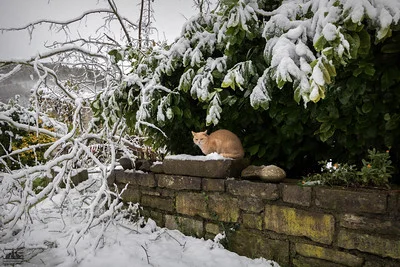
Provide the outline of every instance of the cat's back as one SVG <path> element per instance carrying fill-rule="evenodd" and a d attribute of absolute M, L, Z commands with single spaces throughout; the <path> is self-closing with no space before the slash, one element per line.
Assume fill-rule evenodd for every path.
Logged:
<path fill-rule="evenodd" d="M 228 130 L 221 129 L 214 132 L 209 135 L 202 132 L 200 133 L 205 135 L 205 141 L 201 142 L 197 142 L 194 140 L 195 143 L 198 144 L 204 154 L 208 155 L 209 154 L 215 152 L 227 158 L 239 159 L 244 157 L 244 151 L 240 140 L 237 135 L 232 132 Z M 196 133 L 192 134 L 195 136 Z"/>
<path fill-rule="evenodd" d="M 209 136 L 210 139 L 218 139 L 224 141 L 228 141 L 230 140 L 235 141 L 239 141 L 240 143 L 239 137 L 238 139 L 237 135 L 230 131 L 228 130 L 222 129 L 211 133 Z"/>
<path fill-rule="evenodd" d="M 228 130 L 221 129 L 214 132 L 210 134 L 209 139 L 209 144 L 213 144 L 215 151 L 225 157 L 230 158 L 238 159 L 239 158 L 243 158 L 244 154 L 244 151 L 240 140 L 237 135 L 232 132 Z"/>

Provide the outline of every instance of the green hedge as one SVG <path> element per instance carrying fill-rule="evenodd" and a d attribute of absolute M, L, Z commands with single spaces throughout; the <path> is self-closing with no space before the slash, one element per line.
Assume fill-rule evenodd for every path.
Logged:
<path fill-rule="evenodd" d="M 242 140 L 247 155 L 256 164 L 276 164 L 286 169 L 291 177 L 308 174 L 319 170 L 318 162 L 324 160 L 359 164 L 359 159 L 365 157 L 368 149 L 374 148 L 381 151 L 389 150 L 394 166 L 399 166 L 400 108 L 400 24 L 392 21 L 389 25 L 378 24 L 366 14 L 358 17 L 338 1 L 328 1 L 329 9 L 316 9 L 306 3 L 318 3 L 314 0 L 303 4 L 288 2 L 268 14 L 280 1 L 222 0 L 219 9 L 205 16 L 201 14 L 191 19 L 184 27 L 182 36 L 170 46 L 141 52 L 131 48 L 120 51 L 114 50 L 109 53 L 118 61 L 124 58 L 132 62 L 133 71 L 117 90 L 100 96 L 93 104 L 94 113 L 110 125 L 124 117 L 132 133 L 149 136 L 148 143 L 156 148 L 165 146 L 172 153 L 201 154 L 200 150 L 193 145 L 190 131 L 213 130 L 225 128 L 235 132 Z M 336 11 L 342 15 L 322 25 L 327 32 L 317 32 L 318 24 Z M 301 23 L 315 27 L 302 33 Z M 284 66 L 285 60 L 293 64 Z"/>

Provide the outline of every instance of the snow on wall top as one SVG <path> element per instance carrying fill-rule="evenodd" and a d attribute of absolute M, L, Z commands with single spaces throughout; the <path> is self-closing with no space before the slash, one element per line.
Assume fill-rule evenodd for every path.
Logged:
<path fill-rule="evenodd" d="M 228 159 L 224 157 L 219 154 L 214 152 L 205 156 L 199 155 L 189 155 L 185 154 L 175 155 L 166 156 L 165 159 L 179 160 L 188 161 L 186 160 L 198 161 L 217 160 L 224 160 Z"/>

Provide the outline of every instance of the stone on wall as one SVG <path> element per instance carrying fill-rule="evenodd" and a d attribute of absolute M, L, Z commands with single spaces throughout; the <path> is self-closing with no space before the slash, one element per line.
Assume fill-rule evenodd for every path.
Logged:
<path fill-rule="evenodd" d="M 362 266 L 364 259 L 348 253 L 339 251 L 309 244 L 297 243 L 295 246 L 296 253 L 309 258 L 314 258 L 321 259 L 347 266 L 353 267 Z"/>
<path fill-rule="evenodd" d="M 204 236 L 203 223 L 202 221 L 189 218 L 181 217 L 182 216 L 165 215 L 165 224 L 166 228 L 171 229 L 176 229 L 182 232 L 183 234 L 192 236 L 199 237 L 199 238 Z"/>
<path fill-rule="evenodd" d="M 171 158 L 166 158 L 163 162 L 163 169 L 164 173 L 168 174 L 189 176 L 213 178 L 239 177 L 242 170 L 248 165 L 248 161 L 244 159 L 240 159 L 236 160 L 225 158 L 227 159 L 211 160 L 187 160 L 182 164 L 183 160 Z"/>
<path fill-rule="evenodd" d="M 278 183 L 282 181 L 286 178 L 286 174 L 284 170 L 274 165 L 260 166 L 250 165 L 242 171 L 241 175 L 243 178 L 247 178 L 250 179 L 256 177 L 266 182 L 269 182 Z"/>
<path fill-rule="evenodd" d="M 232 197 L 226 194 L 214 193 L 209 193 L 211 194 L 206 194 L 206 198 L 207 206 L 209 213 L 214 220 L 225 222 L 237 222 L 239 218 L 240 212 L 238 203 L 238 199 Z"/>
<path fill-rule="evenodd" d="M 121 157 L 119 160 L 120 165 L 122 166 L 124 170 L 130 170 L 134 168 L 134 165 L 132 160 L 128 157 Z"/>
<path fill-rule="evenodd" d="M 292 265 L 290 266 L 299 267 L 344 267 L 342 266 L 344 265 L 331 262 L 324 260 L 314 258 L 310 258 L 304 257 L 300 255 L 296 255 L 292 260 Z"/>
<path fill-rule="evenodd" d="M 82 182 L 87 180 L 88 178 L 88 171 L 85 169 L 81 169 L 83 170 L 79 170 L 77 174 L 76 174 L 71 177 L 71 181 L 72 181 L 74 185 L 76 185 Z"/>
<path fill-rule="evenodd" d="M 107 183 L 109 187 L 112 187 L 115 182 L 116 178 L 116 171 L 118 170 L 112 170 L 110 174 L 107 178 Z"/>
<path fill-rule="evenodd" d="M 181 214 L 192 216 L 200 216 L 204 218 L 210 218 L 210 216 L 208 212 L 207 205 L 205 200 L 205 196 L 201 193 L 187 192 L 181 192 L 177 194 L 176 199 L 176 211 Z"/>
<path fill-rule="evenodd" d="M 201 190 L 201 178 L 196 177 L 174 176 L 162 174 L 158 174 L 156 175 L 158 182 L 158 186 L 162 188 L 165 188 L 177 190 Z"/>
<path fill-rule="evenodd" d="M 204 178 L 203 180 L 202 189 L 205 191 L 217 191 L 221 192 L 225 191 L 225 180 L 223 179 L 218 179 Z"/>
<path fill-rule="evenodd" d="M 178 213 L 187 215 L 192 216 L 200 216 L 207 219 L 211 219 L 220 221 L 225 222 L 237 222 L 238 220 L 240 211 L 238 205 L 238 200 L 234 198 L 229 197 L 228 195 L 215 193 L 206 194 L 198 193 L 186 192 L 188 193 L 183 192 L 176 195 L 176 209 Z"/>
<path fill-rule="evenodd" d="M 399 261 L 394 261 L 387 258 L 387 259 L 380 258 L 376 257 L 375 257 L 370 260 L 366 260 L 363 266 L 364 267 L 398 267 L 400 266 Z"/>
<path fill-rule="evenodd" d="M 258 183 L 250 181 L 244 180 L 229 180 L 225 183 L 227 183 L 227 191 L 232 194 L 236 196 L 247 197 L 251 197 L 263 199 L 274 200 L 279 198 L 279 193 L 277 184 L 263 183 Z"/>
<path fill-rule="evenodd" d="M 150 171 L 157 174 L 160 173 L 164 173 L 163 166 L 162 162 L 155 162 L 151 165 L 153 166 L 150 166 Z"/>
<path fill-rule="evenodd" d="M 170 211 L 170 212 L 174 211 L 174 203 L 173 199 L 169 198 L 165 198 L 154 196 L 147 195 L 143 195 L 141 199 L 141 200 L 140 204 L 146 207 L 149 207 L 166 211 Z"/>
<path fill-rule="evenodd" d="M 383 213 L 386 211 L 387 203 L 387 195 L 376 191 L 369 191 L 365 192 L 361 191 L 355 191 L 325 188 L 315 188 L 316 192 L 316 198 L 315 202 L 318 207 L 336 210 L 343 212 L 351 212 L 355 211 L 357 212 L 378 213 Z"/>
<path fill-rule="evenodd" d="M 327 244 L 331 244 L 333 240 L 335 219 L 332 215 L 296 209 L 283 206 L 269 205 L 265 205 L 265 211 L 264 224 L 266 229 L 279 233 L 282 233 L 288 235 L 301 236 L 305 236 L 317 242 Z"/>
<path fill-rule="evenodd" d="M 357 249 L 357 250 L 374 254 L 383 256 L 384 257 L 390 257 L 396 259 L 400 259 L 400 238 L 391 239 L 382 237 L 377 235 L 359 233 L 343 229 L 339 231 L 338 240 L 338 246 L 343 248 L 350 249 Z"/>
<path fill-rule="evenodd" d="M 124 202 L 127 203 L 129 202 L 136 203 L 140 202 L 140 191 L 138 187 L 134 186 L 128 186 L 124 191 L 121 196 Z M 119 191 L 121 192 L 123 188 L 122 186 L 119 186 Z"/>
<path fill-rule="evenodd" d="M 373 230 L 374 233 L 377 233 L 389 235 L 396 235 L 400 236 L 400 221 L 396 220 L 386 220 L 364 217 L 366 216 L 360 216 L 352 214 L 343 214 L 340 219 L 340 226 L 345 228 L 354 229 L 359 229 L 367 231 Z"/>
<path fill-rule="evenodd" d="M 271 239 L 263 235 L 261 231 L 253 231 L 245 229 L 241 229 L 234 232 L 229 236 L 228 242 L 228 248 L 240 255 L 243 255 L 252 258 L 264 257 L 264 258 L 276 261 L 282 266 L 289 266 L 289 242 L 287 241 Z"/>
<path fill-rule="evenodd" d="M 215 236 L 216 235 L 220 233 L 221 231 L 219 225 L 214 223 L 206 223 L 205 228 L 206 232 Z"/>
<path fill-rule="evenodd" d="M 242 210 L 255 213 L 259 213 L 263 211 L 264 209 L 264 204 L 262 200 L 263 199 L 248 197 L 240 197 L 239 200 L 239 208 Z"/>
<path fill-rule="evenodd" d="M 310 187 L 304 187 L 297 185 L 285 184 L 283 185 L 282 194 L 282 198 L 284 202 L 286 202 L 303 206 L 310 206 L 311 202 L 311 196 L 312 188 Z"/>
<path fill-rule="evenodd" d="M 390 192 L 389 196 L 388 205 L 388 210 L 391 215 L 398 218 L 399 221 L 400 219 L 400 195 L 398 192 L 400 191 L 392 191 L 394 192 Z"/>
<path fill-rule="evenodd" d="M 155 187 L 156 183 L 155 178 L 153 173 L 146 173 L 139 171 L 129 170 L 123 171 L 125 170 L 114 170 L 112 174 L 116 178 L 114 178 L 116 183 L 125 184 L 135 185 L 139 185 L 149 187 Z"/>
<path fill-rule="evenodd" d="M 153 161 L 152 160 L 142 159 L 137 159 L 135 162 L 135 169 L 138 170 L 145 172 L 150 172 L 151 170 L 151 166 L 153 165 Z"/>
<path fill-rule="evenodd" d="M 149 209 L 144 209 L 139 213 L 146 218 L 149 218 L 155 221 L 157 225 L 158 226 L 163 227 L 164 225 L 164 215 L 160 212 Z"/>
<path fill-rule="evenodd" d="M 264 230 L 262 229 L 263 223 L 263 219 L 261 215 L 260 214 L 256 214 L 244 213 L 242 216 L 242 221 L 243 221 L 242 225 L 246 228 L 256 229 L 259 230 Z"/>

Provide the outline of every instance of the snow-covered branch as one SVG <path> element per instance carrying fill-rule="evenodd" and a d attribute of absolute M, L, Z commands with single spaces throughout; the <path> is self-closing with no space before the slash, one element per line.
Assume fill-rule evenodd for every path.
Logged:
<path fill-rule="evenodd" d="M 72 44 L 67 45 L 63 45 L 57 48 L 54 48 L 49 51 L 43 52 L 29 58 L 23 59 L 10 59 L 6 61 L 0 61 L 0 64 L 24 64 L 32 62 L 39 59 L 40 60 L 46 59 L 63 53 L 72 52 L 78 52 L 91 57 L 100 58 L 104 60 L 108 59 L 106 55 L 104 55 L 97 53 L 93 52 L 90 50 L 80 46 Z"/>
<path fill-rule="evenodd" d="M 109 8 L 101 8 L 88 10 L 76 17 L 65 20 L 54 20 L 40 19 L 19 27 L 7 28 L 0 28 L 0 32 L 28 30 L 30 35 L 34 34 L 34 29 L 44 24 L 49 24 L 51 32 L 65 31 L 66 39 L 45 45 L 47 50 L 23 59 L 18 58 L 0 61 L 0 82 L 11 79 L 27 68 L 32 69 L 30 79 L 34 80 L 31 90 L 30 107 L 23 107 L 14 99 L 8 104 L 0 103 L 0 204 L 0 258 L 5 249 L 12 249 L 22 246 L 29 247 L 29 224 L 35 206 L 45 198 L 60 198 L 58 202 L 61 218 L 68 216 L 81 222 L 81 227 L 70 233 L 71 239 L 67 251 L 78 261 L 80 255 L 76 251 L 77 244 L 88 233 L 98 228 L 102 228 L 92 249 L 96 249 L 106 229 L 116 218 L 122 207 L 121 198 L 122 192 L 117 189 L 108 187 L 107 178 L 115 167 L 119 157 L 126 155 L 134 159 L 134 150 L 141 146 L 127 136 L 125 119 L 121 116 L 119 110 L 113 110 L 111 114 L 104 110 L 94 114 L 95 99 L 103 103 L 120 87 L 126 77 L 125 61 L 135 53 L 145 54 L 137 50 L 135 41 L 131 36 L 137 25 L 119 13 L 114 1 L 108 0 Z M 80 36 L 76 37 L 68 30 L 70 26 L 97 14 L 103 14 L 103 24 L 88 37 Z M 74 177 L 85 169 L 99 174 L 80 189 Z M 111 24 L 113 20 L 117 22 L 125 36 L 116 38 L 112 33 Z M 166 86 L 159 86 L 157 90 L 171 92 Z"/>
<path fill-rule="evenodd" d="M 21 26 L 18 27 L 0 28 L 0 31 L 13 31 L 28 30 L 32 33 L 33 28 L 39 25 L 43 24 L 58 25 L 64 27 L 65 27 L 77 22 L 81 22 L 84 18 L 90 15 L 97 14 L 110 14 L 115 15 L 115 11 L 113 9 L 105 8 L 100 8 L 98 9 L 94 9 L 84 12 L 78 16 L 67 20 L 58 20 L 41 19 L 34 21 L 33 21 L 28 24 Z M 136 28 L 138 26 L 127 18 L 119 15 L 118 16 L 118 20 L 122 23 L 126 22 L 127 23 L 132 27 Z"/>

